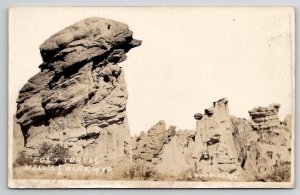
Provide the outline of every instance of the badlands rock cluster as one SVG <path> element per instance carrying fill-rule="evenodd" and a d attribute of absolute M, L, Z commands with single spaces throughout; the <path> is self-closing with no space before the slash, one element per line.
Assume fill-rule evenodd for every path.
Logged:
<path fill-rule="evenodd" d="M 153 169 L 164 175 L 170 175 L 177 177 L 187 176 L 181 174 L 190 174 L 189 177 L 195 177 L 195 174 L 210 176 L 215 178 L 201 177 L 203 181 L 218 180 L 217 176 L 223 173 L 230 174 L 235 174 L 239 177 L 234 177 L 238 181 L 253 181 L 260 180 L 264 181 L 273 180 L 282 180 L 282 175 L 276 175 L 277 168 L 285 167 L 288 172 L 291 161 L 291 146 L 290 123 L 279 121 L 278 116 L 279 104 L 272 104 L 266 107 L 255 108 L 249 111 L 251 119 L 249 120 L 234 117 L 229 114 L 228 104 L 228 100 L 224 98 L 213 103 L 211 107 L 205 110 L 203 114 L 199 113 L 195 114 L 196 123 L 196 127 L 194 131 L 170 131 L 166 130 L 165 124 L 161 121 L 150 129 L 147 133 L 142 133 L 136 140 L 137 144 L 134 150 L 137 159 L 141 159 L 148 163 L 152 163 Z M 159 148 L 155 153 L 149 145 L 155 145 L 151 142 L 155 139 L 150 139 L 152 134 L 156 134 L 156 138 L 161 140 Z M 164 128 L 157 128 L 159 124 L 164 124 Z M 145 153 L 150 158 L 144 158 Z M 164 146 L 160 145 L 164 142 Z M 165 139 L 159 139 L 161 137 Z"/>

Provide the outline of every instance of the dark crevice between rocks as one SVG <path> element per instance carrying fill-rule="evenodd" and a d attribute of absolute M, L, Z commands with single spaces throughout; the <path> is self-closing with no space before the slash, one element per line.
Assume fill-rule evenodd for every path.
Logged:
<path fill-rule="evenodd" d="M 113 87 L 107 95 L 100 100 L 101 101 L 105 100 L 108 96 L 109 97 L 112 92 L 117 86 L 113 85 Z"/>
<path fill-rule="evenodd" d="M 108 63 L 106 59 L 107 59 L 110 53 L 109 51 L 105 52 L 104 54 L 97 56 L 93 57 L 91 60 L 92 63 L 93 61 L 93 66 L 92 70 L 93 70 L 97 67 L 101 67 L 107 65 L 107 63 Z"/>
<path fill-rule="evenodd" d="M 73 75 L 79 72 L 79 71 L 82 67 L 88 63 L 88 61 L 82 61 L 67 67 L 63 69 L 61 73 L 56 73 L 54 77 L 52 79 L 48 84 L 50 90 L 57 86 L 57 83 L 61 77 L 65 77 L 63 78 L 68 79 Z"/>
<path fill-rule="evenodd" d="M 207 142 L 207 146 L 210 146 L 216 144 L 220 142 L 219 138 L 212 138 Z"/>
<path fill-rule="evenodd" d="M 111 24 L 106 23 L 108 31 L 109 29 L 110 31 Z"/>
<path fill-rule="evenodd" d="M 89 93 L 88 96 L 88 101 L 86 102 L 88 102 L 95 96 L 96 92 L 94 91 L 93 91 Z"/>
<path fill-rule="evenodd" d="M 242 161 L 241 166 L 241 167 L 243 170 L 245 165 L 246 159 L 245 157 Z"/>
<path fill-rule="evenodd" d="M 77 138 L 80 140 L 86 140 L 86 141 L 90 139 L 97 139 L 99 137 L 100 133 L 94 133 L 96 132 L 92 133 L 88 133 L 85 135 Z"/>
<path fill-rule="evenodd" d="M 56 54 L 62 49 L 58 47 L 58 48 L 55 49 L 50 51 L 40 50 L 40 53 L 44 62 L 51 62 Z"/>
<path fill-rule="evenodd" d="M 110 121 L 108 120 L 114 117 L 113 115 L 112 117 L 108 117 L 96 118 L 89 121 L 91 122 L 85 122 L 85 128 L 86 128 L 91 125 L 96 124 L 97 124 L 98 127 L 103 128 L 104 128 L 110 125 L 114 124 L 118 124 L 123 122 L 125 118 L 123 117 L 121 117 L 117 120 Z M 99 121 L 104 121 L 108 122 L 104 124 L 100 122 L 99 124 Z"/>
<path fill-rule="evenodd" d="M 208 115 L 206 116 L 211 117 L 213 115 L 213 111 L 210 109 L 205 109 L 205 115 Z"/>
<path fill-rule="evenodd" d="M 195 141 L 195 136 L 196 135 L 192 136 L 191 137 L 194 143 Z"/>
<path fill-rule="evenodd" d="M 104 75 L 103 77 L 103 81 L 107 83 L 110 81 L 109 75 Z"/>
<path fill-rule="evenodd" d="M 24 126 L 21 124 L 20 123 L 21 130 L 23 135 L 24 147 L 26 147 L 28 135 L 28 131 L 30 127 L 30 125 Z"/>

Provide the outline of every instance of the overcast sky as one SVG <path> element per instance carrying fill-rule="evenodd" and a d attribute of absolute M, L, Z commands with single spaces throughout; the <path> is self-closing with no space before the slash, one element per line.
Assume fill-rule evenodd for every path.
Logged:
<path fill-rule="evenodd" d="M 39 51 L 39 46 L 48 38 L 60 30 L 78 21 L 88 17 L 103 17 L 126 23 L 133 32 L 135 38 L 143 41 L 141 46 L 133 49 L 127 53 L 128 59 L 120 64 L 125 70 L 125 74 L 129 96 L 127 110 L 130 127 L 132 134 L 137 133 L 142 130 L 146 130 L 157 122 L 162 119 L 166 121 L 167 125 L 175 125 L 181 129 L 195 129 L 195 121 L 193 115 L 197 112 L 201 112 L 212 104 L 212 102 L 224 97 L 229 99 L 230 114 L 240 117 L 249 118 L 248 110 L 257 106 L 266 106 L 272 103 L 281 103 L 281 109 L 279 115 L 282 120 L 287 113 L 292 113 L 293 93 L 292 66 L 294 54 L 292 50 L 293 42 L 292 24 L 293 18 L 291 9 L 271 8 L 221 8 L 153 8 L 50 8 L 15 9 L 11 16 L 10 36 L 9 79 L 10 111 L 15 113 L 16 107 L 15 101 L 19 91 L 29 78 L 39 72 L 38 66 L 42 61 Z"/>

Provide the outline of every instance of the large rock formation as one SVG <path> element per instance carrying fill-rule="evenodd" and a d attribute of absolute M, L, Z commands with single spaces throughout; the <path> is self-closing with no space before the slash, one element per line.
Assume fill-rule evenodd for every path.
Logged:
<path fill-rule="evenodd" d="M 67 150 L 69 155 L 84 157 L 97 158 L 109 162 L 116 159 L 130 159 L 132 155 L 131 145 L 131 138 L 127 121 L 126 112 L 127 93 L 123 70 L 118 64 L 126 59 L 126 53 L 132 48 L 140 45 L 141 41 L 133 39 L 132 33 L 125 24 L 102 18 L 88 18 L 65 28 L 48 39 L 40 46 L 40 50 L 43 62 L 40 66 L 41 72 L 29 79 L 20 92 L 17 102 L 17 122 L 21 127 L 23 133 L 25 145 L 25 154 L 32 156 L 44 155 L 46 146 L 54 146 L 59 145 Z"/>

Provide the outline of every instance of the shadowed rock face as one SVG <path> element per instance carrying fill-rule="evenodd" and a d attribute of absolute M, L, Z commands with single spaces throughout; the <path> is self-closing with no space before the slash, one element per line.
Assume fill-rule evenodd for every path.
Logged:
<path fill-rule="evenodd" d="M 48 39 L 40 46 L 40 50 L 43 62 L 40 66 L 41 71 L 30 79 L 20 91 L 17 103 L 17 122 L 21 127 L 25 141 L 25 150 L 28 155 L 39 155 L 39 147 L 45 143 L 52 145 L 59 144 L 69 149 L 73 155 L 88 155 L 95 157 L 104 156 L 108 158 L 121 158 L 125 156 L 130 158 L 131 154 L 130 140 L 131 138 L 127 122 L 126 111 L 127 93 L 123 70 L 118 64 L 126 59 L 126 54 L 131 48 L 139 46 L 142 42 L 132 38 L 132 33 L 125 24 L 102 18 L 88 18 L 65 28 Z"/>

